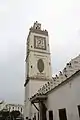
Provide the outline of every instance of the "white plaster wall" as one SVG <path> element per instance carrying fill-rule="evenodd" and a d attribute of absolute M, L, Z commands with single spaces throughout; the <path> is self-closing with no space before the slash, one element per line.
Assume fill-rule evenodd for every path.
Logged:
<path fill-rule="evenodd" d="M 66 108 L 67 118 L 67 120 L 79 120 L 79 117 L 77 105 L 80 105 L 80 75 L 78 76 L 77 76 L 71 81 L 67 83 L 62 86 L 61 86 L 58 88 L 57 88 L 49 94 L 48 95 L 48 99 L 46 103 L 46 104 L 48 108 L 48 110 L 53 110 L 53 114 L 54 120 L 59 120 L 58 108 L 59 109 L 61 109 Z"/>
<path fill-rule="evenodd" d="M 31 96 L 32 96 L 38 92 L 39 88 L 41 88 L 43 85 L 44 84 L 48 81 L 44 80 L 46 81 L 42 80 L 41 81 L 39 80 L 30 80 L 26 86 L 25 89 L 25 102 L 27 102 Z"/>
<path fill-rule="evenodd" d="M 30 80 L 25 88 L 25 100 L 24 113 L 24 119 L 27 117 L 31 118 L 33 115 L 33 114 L 37 112 L 33 105 L 31 105 L 31 102 L 29 100 L 31 97 L 32 96 L 36 93 L 38 92 L 36 91 L 38 91 L 40 87 L 42 87 L 45 82 L 46 84 L 46 81 L 32 80 Z"/>
<path fill-rule="evenodd" d="M 26 120 L 26 117 L 29 116 L 29 109 L 28 111 L 29 107 L 29 103 L 30 105 L 29 101 L 28 97 L 29 99 L 29 84 L 27 84 L 25 88 L 25 94 L 24 107 L 24 116 L 25 120 Z"/>
<path fill-rule="evenodd" d="M 42 87 L 45 82 L 46 84 L 46 81 L 41 81 L 43 80 L 39 81 L 41 80 L 32 80 L 30 81 L 29 94 L 30 92 L 29 97 L 30 97 L 37 93 L 40 87 L 41 88 Z"/>
<path fill-rule="evenodd" d="M 29 84 L 27 84 L 25 88 L 25 101 L 24 99 L 25 103 L 27 101 L 29 97 L 28 98 L 29 94 Z"/>

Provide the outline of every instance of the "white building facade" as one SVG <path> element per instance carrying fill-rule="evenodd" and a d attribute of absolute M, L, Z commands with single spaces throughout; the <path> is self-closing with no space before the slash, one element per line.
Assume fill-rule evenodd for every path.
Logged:
<path fill-rule="evenodd" d="M 68 79 L 53 89 L 53 90 L 48 93 L 47 94 L 48 98 L 46 102 L 45 100 L 45 103 L 47 107 L 47 119 L 52 120 L 80 120 L 80 71 L 77 72 L 72 76 Z M 53 119 L 50 119 L 50 110 L 52 113 Z"/>
<path fill-rule="evenodd" d="M 6 104 L 5 108 L 7 108 L 10 112 L 13 111 L 19 111 L 22 115 L 24 110 L 24 109 L 23 105 L 19 104 Z"/>
<path fill-rule="evenodd" d="M 26 67 L 27 69 L 26 74 L 27 78 L 25 84 L 25 106 L 24 113 L 25 119 L 38 120 L 79 120 L 80 118 L 80 55 L 70 61 L 63 70 L 62 72 L 60 71 L 59 75 L 57 75 L 54 77 L 52 77 L 51 68 L 51 63 L 49 46 L 48 32 L 46 30 L 47 34 L 43 35 L 41 28 L 37 22 L 36 22 L 32 28 L 32 31 L 31 30 L 28 37 L 29 39 L 29 41 L 27 45 L 28 49 L 27 50 L 29 49 L 29 55 L 27 57 L 27 62 L 26 60 L 27 65 Z M 36 37 L 37 44 L 36 42 L 37 49 L 35 48 L 35 44 L 33 43 L 35 34 L 36 36 L 46 37 L 46 45 L 41 44 L 42 43 L 38 41 L 40 40 L 42 41 L 41 39 L 37 39 Z M 39 64 L 39 60 L 42 60 L 43 62 L 44 63 L 40 62 L 40 67 Z M 31 39 L 33 41 L 30 43 Z M 45 49 L 42 49 L 46 47 L 46 51 Z M 37 30 L 33 30 L 34 28 Z M 33 52 L 30 53 L 30 50 L 31 51 Z M 44 41 L 43 43 L 45 43 Z M 44 70 L 43 68 L 44 66 Z M 36 31 L 36 34 L 35 33 Z M 32 49 L 34 50 L 31 50 Z M 32 68 L 34 69 L 31 69 Z"/>
<path fill-rule="evenodd" d="M 18 111 L 22 114 L 23 114 L 24 108 L 24 106 L 20 104 L 9 104 L 5 101 L 1 100 L 0 105 L 0 111 L 3 111 L 1 110 L 6 111 L 11 111 L 9 112 L 14 111 Z"/>

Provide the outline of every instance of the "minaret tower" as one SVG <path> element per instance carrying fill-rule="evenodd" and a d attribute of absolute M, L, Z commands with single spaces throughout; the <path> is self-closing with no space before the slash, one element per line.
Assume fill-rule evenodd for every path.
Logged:
<path fill-rule="evenodd" d="M 45 83 L 48 81 L 50 81 L 52 79 L 51 62 L 50 52 L 49 41 L 48 31 L 46 30 L 41 30 L 41 24 L 36 21 L 33 26 L 33 27 L 30 28 L 29 34 L 27 38 L 26 51 L 27 49 L 26 54 L 26 72 L 25 85 L 24 83 L 25 89 L 25 98 L 24 115 L 26 119 L 26 117 L 30 118 L 31 111 L 30 108 L 30 103 L 29 98 L 36 93 L 37 93 L 38 89 Z"/>

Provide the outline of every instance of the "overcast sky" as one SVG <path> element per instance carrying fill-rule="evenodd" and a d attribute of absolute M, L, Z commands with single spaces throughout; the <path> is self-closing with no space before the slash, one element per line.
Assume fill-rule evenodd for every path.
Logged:
<path fill-rule="evenodd" d="M 11 103 L 23 103 L 24 99 L 24 89 L 23 84 L 24 86 L 24 81 L 25 65 L 24 67 L 25 59 L 25 44 L 29 29 L 33 24 L 36 20 L 42 23 L 42 28 L 44 28 L 48 30 L 49 34 L 50 47 L 51 49 L 52 71 L 55 75 L 58 71 L 63 69 L 66 64 L 66 62 L 68 62 L 73 58 L 80 54 L 80 0 L 0 0 L 0 99 L 3 99 Z"/>

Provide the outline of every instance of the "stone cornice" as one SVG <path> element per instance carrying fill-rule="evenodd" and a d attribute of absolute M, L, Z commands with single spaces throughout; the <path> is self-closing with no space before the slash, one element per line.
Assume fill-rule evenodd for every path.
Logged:
<path fill-rule="evenodd" d="M 30 33 L 33 32 L 31 33 L 35 33 L 43 35 L 48 36 L 48 32 L 49 31 L 45 30 L 46 31 L 37 29 L 31 28 L 30 29 Z"/>
<path fill-rule="evenodd" d="M 29 48 L 29 51 L 36 52 L 44 54 L 50 54 L 48 55 L 52 54 L 48 52 L 43 51 L 45 52 L 36 50 L 30 50 Z"/>
<path fill-rule="evenodd" d="M 51 80 L 52 79 L 48 79 L 41 77 L 43 78 L 35 77 L 27 77 L 27 78 L 24 84 L 24 86 L 25 88 L 28 83 L 30 79 L 31 80 L 43 81 L 47 82 Z"/>

